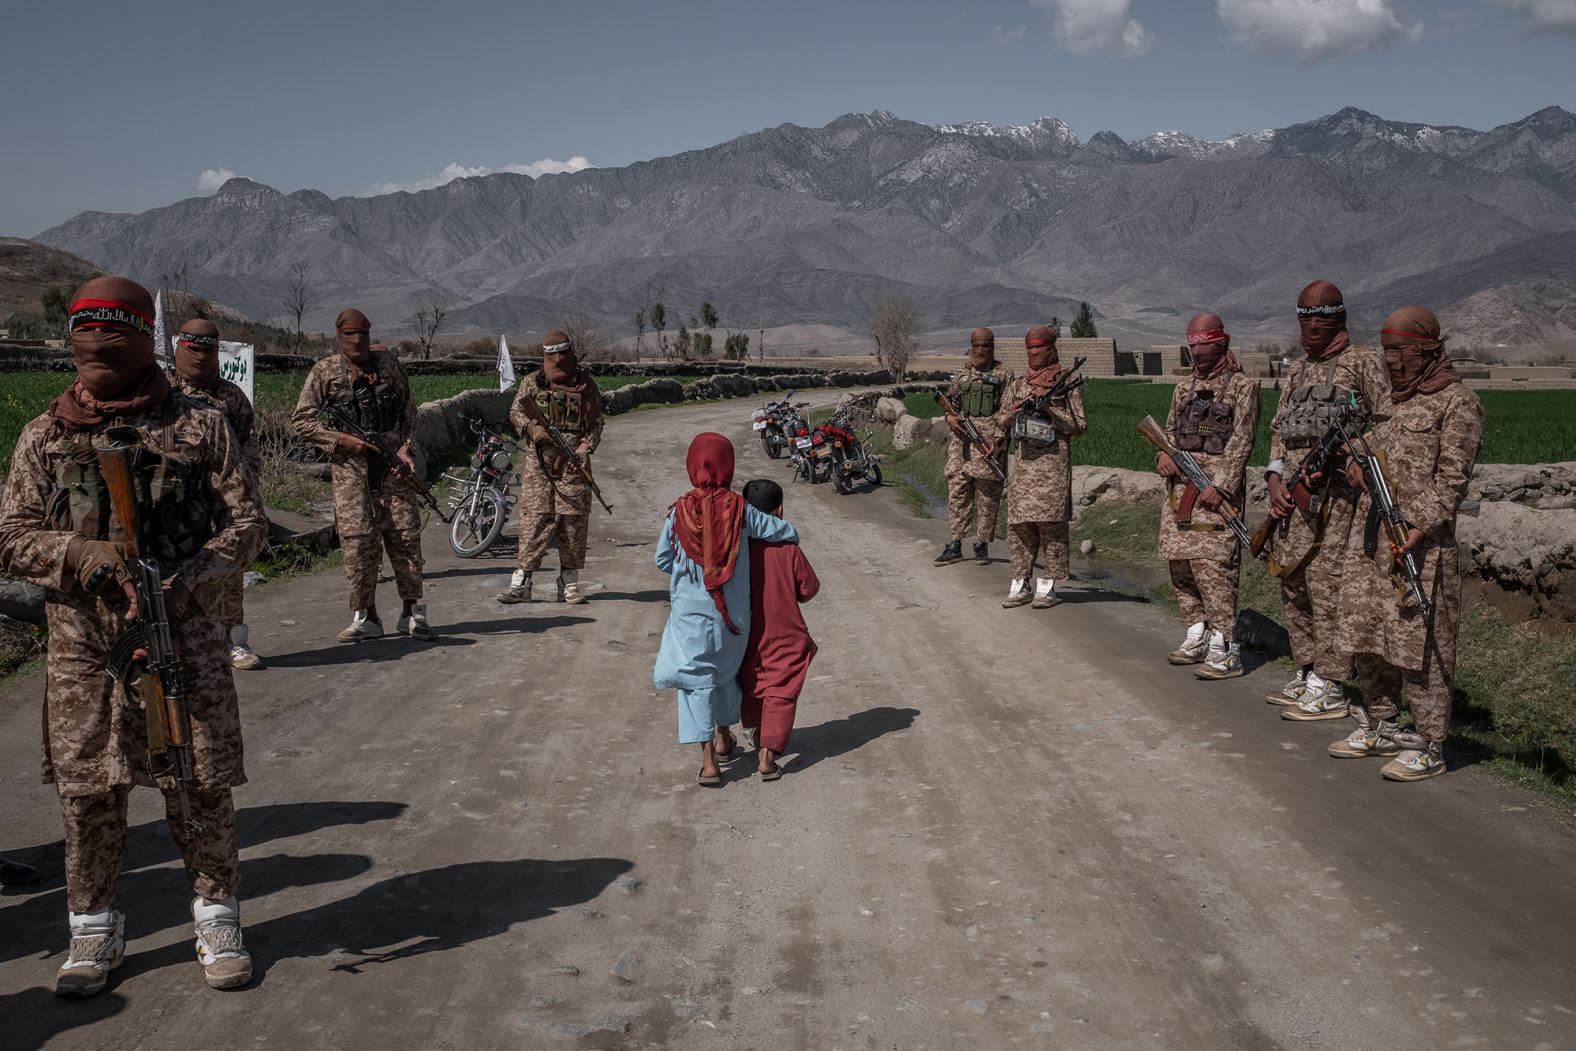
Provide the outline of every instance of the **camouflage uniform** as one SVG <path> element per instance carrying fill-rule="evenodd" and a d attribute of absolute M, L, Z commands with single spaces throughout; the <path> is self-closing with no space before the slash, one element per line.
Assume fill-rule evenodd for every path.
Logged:
<path fill-rule="evenodd" d="M 1205 623 L 1229 642 L 1234 638 L 1241 556 L 1240 545 L 1221 515 L 1194 503 L 1190 523 L 1180 526 L 1177 520 L 1179 494 L 1186 482 L 1174 479 L 1167 484 L 1167 499 L 1162 503 L 1158 553 L 1169 562 L 1171 580 L 1184 621 L 1189 624 Z M 1209 380 L 1191 374 L 1177 384 L 1165 426 L 1174 443 L 1178 442 L 1178 415 L 1203 388 L 1212 391 L 1216 404 L 1229 404 L 1232 409 L 1232 431 L 1221 454 L 1192 449 L 1192 455 L 1223 496 L 1239 510 L 1245 506 L 1245 469 L 1255 441 L 1259 417 L 1258 385 L 1241 371 L 1231 370 Z"/>
<path fill-rule="evenodd" d="M 1354 517 L 1356 497 L 1338 463 L 1319 485 L 1325 496 L 1308 511 L 1293 509 L 1285 533 L 1279 526 L 1272 532 L 1271 571 L 1280 578 L 1284 616 L 1294 660 L 1302 667 L 1312 667 L 1325 681 L 1340 682 L 1351 676 L 1351 656 L 1340 648 L 1334 637 L 1341 578 Z M 1296 389 L 1331 383 L 1356 392 L 1374 424 L 1389 413 L 1389 378 L 1381 355 L 1372 349 L 1352 346 L 1319 363 L 1304 357 L 1293 363 L 1282 381 L 1282 396 L 1271 426 L 1271 460 L 1285 464 L 1282 479 L 1289 488 L 1306 449 L 1289 449 L 1280 432 Z"/>
<path fill-rule="evenodd" d="M 64 504 L 59 478 L 80 435 L 67 435 L 45 414 L 27 424 L 18 441 L 0 513 L 0 565 L 11 575 L 44 587 L 49 631 L 44 717 L 43 778 L 57 787 L 65 817 L 68 904 L 73 912 L 94 912 L 109 906 L 120 869 L 127 792 L 133 784 L 149 785 L 146 717 L 140 699 L 128 696 L 106 671 L 111 646 L 124 629 L 125 600 L 102 600 L 82 590 L 64 558 L 73 531 L 64 528 L 77 510 Z M 238 706 L 223 627 L 213 614 L 225 583 L 248 564 L 262 546 L 267 526 L 230 427 L 219 413 L 179 393 L 170 394 L 162 416 L 115 421 L 137 428 L 150 447 L 191 459 L 195 474 L 216 497 L 216 531 L 194 556 L 175 562 L 173 573 L 192 589 L 193 606 L 173 625 L 191 719 L 194 757 L 193 816 L 208 827 L 190 842 L 176 836 L 197 892 L 215 900 L 233 895 L 240 884 L 230 788 L 245 782 Z M 160 778 L 169 809 L 174 809 L 172 780 Z"/>
<path fill-rule="evenodd" d="M 261 459 L 260 444 L 254 427 L 255 415 L 254 407 L 241 387 L 223 379 L 215 390 L 202 387 L 181 376 L 175 369 L 167 369 L 166 374 L 172 387 L 221 411 L 230 424 L 239 442 L 243 466 L 261 504 Z M 245 622 L 243 606 L 244 570 L 231 579 L 220 595 L 215 612 L 227 629 Z"/>
<path fill-rule="evenodd" d="M 522 485 L 517 569 L 528 574 L 539 568 L 550 540 L 557 539 L 561 569 L 576 570 L 584 567 L 592 497 L 589 486 L 573 476 L 564 477 L 557 453 L 542 449 L 547 465 L 530 449 L 521 460 Z M 535 399 L 550 388 L 540 371 L 532 373 L 521 382 L 510 411 L 510 420 L 516 431 L 535 441 L 546 436 L 545 430 L 527 415 L 521 404 L 527 399 Z M 596 417 L 592 428 L 571 430 L 554 422 L 576 446 L 589 437 L 592 452 L 599 446 L 604 426 L 601 396 L 594 382 L 588 382 L 582 414 Z"/>
<path fill-rule="evenodd" d="M 980 542 L 988 542 L 995 538 L 1003 485 L 991 470 L 986 460 L 970 442 L 954 434 L 950 437 L 945 475 L 948 481 L 948 508 L 951 539 L 958 541 L 968 535 L 972 525 Z M 1014 382 L 1014 373 L 1006 365 L 998 363 L 991 370 L 983 372 L 967 364 L 954 375 L 947 393 L 956 401 L 960 387 L 969 383 L 983 381 L 994 384 L 998 391 L 1005 392 Z M 988 413 L 971 417 L 984 440 L 998 445 L 997 463 L 1004 463 L 1004 451 L 999 440 L 1002 430 L 996 414 L 1000 407 L 999 403 Z"/>
<path fill-rule="evenodd" d="M 1018 443 L 1011 459 L 1010 485 L 1008 489 L 1008 539 L 1013 578 L 1028 579 L 1038 556 L 1044 566 L 1046 577 L 1064 581 L 1070 574 L 1068 542 L 1071 513 L 1071 464 L 1069 439 L 1086 431 L 1086 420 L 1081 388 L 1051 402 L 1046 415 L 1060 436 L 1053 445 Z M 1012 421 L 1007 412 L 1019 401 L 1034 396 L 1027 379 L 1019 378 L 1009 382 L 1000 412 L 993 422 L 995 433 L 1007 435 Z"/>
<path fill-rule="evenodd" d="M 1416 552 L 1425 592 L 1433 605 L 1432 621 L 1424 617 L 1410 599 L 1402 572 L 1389 573 L 1389 550 L 1382 529 L 1374 556 L 1364 553 L 1360 533 L 1350 546 L 1339 598 L 1339 643 L 1346 652 L 1354 654 L 1369 716 L 1376 720 L 1394 720 L 1403 683 L 1418 733 L 1428 742 L 1443 742 L 1449 728 L 1461 586 L 1455 515 L 1466 490 L 1483 435 L 1483 411 L 1479 396 L 1458 382 L 1434 394 L 1418 393 L 1390 409 L 1391 415 L 1368 436 L 1374 450 L 1385 455 L 1386 474 L 1401 512 L 1425 535 Z M 1358 503 L 1356 522 L 1365 522 L 1373 499 L 1365 492 Z"/>
<path fill-rule="evenodd" d="M 400 599 L 418 602 L 422 595 L 421 515 L 417 497 L 374 457 L 347 453 L 337 448 L 338 431 L 320 421 L 322 412 L 331 397 L 350 389 L 349 371 L 341 354 L 319 360 L 310 370 L 291 421 L 298 434 L 331 456 L 331 482 L 337 529 L 341 542 L 351 610 L 372 608 L 384 548 L 388 553 Z M 395 448 L 413 442 L 418 414 L 405 372 L 392 353 L 374 352 L 376 375 L 392 387 L 400 403 L 399 420 L 382 436 Z"/>

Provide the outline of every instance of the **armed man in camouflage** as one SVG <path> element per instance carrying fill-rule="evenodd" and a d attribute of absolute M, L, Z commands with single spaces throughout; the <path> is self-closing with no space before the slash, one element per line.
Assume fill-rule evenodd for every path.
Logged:
<path fill-rule="evenodd" d="M 1356 504 L 1356 492 L 1348 483 L 1340 463 L 1312 480 L 1308 498 L 1299 505 L 1292 490 L 1301 461 L 1329 430 L 1330 423 L 1355 402 L 1357 411 L 1376 421 L 1389 413 L 1389 378 L 1377 352 L 1351 345 L 1346 325 L 1346 310 L 1340 290 L 1328 281 L 1314 281 L 1300 293 L 1296 306 L 1304 356 L 1292 363 L 1282 381 L 1282 394 L 1271 428 L 1271 461 L 1266 471 L 1270 516 L 1276 520 L 1269 568 L 1280 580 L 1285 621 L 1298 676 L 1266 699 L 1283 707 L 1282 716 L 1298 722 L 1343 719 L 1349 714 L 1342 683 L 1351 673 L 1351 658 L 1336 642 L 1337 601 Z"/>
<path fill-rule="evenodd" d="M 1159 555 L 1168 561 L 1175 595 L 1189 628 L 1181 645 L 1167 657 L 1173 665 L 1203 664 L 1194 674 L 1203 679 L 1221 679 L 1243 675 L 1239 644 L 1234 639 L 1242 548 L 1220 512 L 1223 501 L 1240 511 L 1245 505 L 1245 468 L 1255 441 L 1259 417 L 1258 386 L 1244 374 L 1230 350 L 1230 338 L 1219 315 L 1208 313 L 1195 316 L 1186 329 L 1192 370 L 1175 388 L 1165 428 L 1177 450 L 1190 452 L 1213 485 L 1200 492 L 1165 451 L 1157 454 L 1157 471 L 1166 479 L 1167 495 L 1161 510 Z"/>
<path fill-rule="evenodd" d="M 1041 410 L 1030 403 L 1050 393 L 1064 374 L 1056 349 L 1057 331 L 1047 326 L 1035 326 L 1026 333 L 1027 369 L 1025 376 L 1009 381 L 994 428 L 1004 442 L 1015 442 L 1008 489 L 1008 534 L 1012 579 L 1003 607 L 1010 608 L 1032 602 L 1032 608 L 1043 609 L 1056 604 L 1055 581 L 1070 576 L 1068 543 L 1071 512 L 1071 472 L 1070 439 L 1086 432 L 1086 422 L 1082 391 L 1076 388 L 1048 400 Z M 1032 595 L 1028 585 L 1038 557 L 1046 575 L 1036 578 Z"/>
<path fill-rule="evenodd" d="M 176 339 L 174 367 L 166 371 L 172 387 L 217 409 L 228 419 L 238 441 L 245 475 L 261 505 L 261 460 L 260 445 L 254 427 L 255 413 L 251 402 L 241 387 L 221 377 L 219 358 L 220 332 L 213 322 L 201 318 L 189 320 L 182 325 Z M 263 663 L 249 645 L 249 629 L 245 622 L 243 603 L 243 573 L 237 573 L 222 591 L 216 612 L 229 634 L 229 653 L 232 666 L 241 670 L 259 670 Z"/>
<path fill-rule="evenodd" d="M 407 467 L 414 469 L 413 445 L 418 414 L 405 371 L 392 352 L 375 350 L 370 342 L 370 322 L 360 310 L 346 308 L 336 319 L 338 353 L 317 362 L 309 373 L 291 420 L 299 435 L 331 456 L 332 493 L 353 615 L 351 624 L 338 635 L 339 641 L 352 643 L 381 637 L 384 629 L 376 605 L 376 586 L 385 548 L 403 605 L 396 632 L 418 639 L 434 639 L 422 600 L 421 516 L 416 496 L 393 475 L 374 444 L 324 423 L 321 415 L 331 406 L 349 416 L 365 432 L 381 435 Z"/>
<path fill-rule="evenodd" d="M 1444 773 L 1443 743 L 1449 729 L 1462 585 L 1454 519 L 1467 488 L 1482 438 L 1484 415 L 1479 397 L 1462 383 L 1445 351 L 1438 318 L 1426 308 L 1409 305 L 1391 314 L 1382 327 L 1381 342 L 1391 385 L 1389 417 L 1367 437 L 1378 457 L 1406 526 L 1401 546 L 1393 552 L 1378 528 L 1373 549 L 1353 539 L 1338 602 L 1341 644 L 1353 654 L 1365 702 L 1355 710 L 1360 729 L 1329 747 L 1330 754 L 1340 758 L 1395 757 L 1380 770 L 1386 779 L 1415 782 Z M 1430 611 L 1425 613 L 1413 599 L 1396 558 L 1407 552 L 1414 556 Z M 1359 523 L 1379 513 L 1359 463 L 1347 467 L 1348 482 L 1363 492 L 1356 509 Z M 1396 721 L 1402 691 L 1415 721 L 1411 732 L 1399 730 Z"/>
<path fill-rule="evenodd" d="M 144 288 L 124 278 L 105 276 L 88 281 L 74 295 L 68 318 L 78 378 L 19 436 L 0 512 L 0 570 L 44 588 L 49 629 L 43 751 L 44 779 L 56 786 L 64 813 L 66 888 L 71 944 L 55 985 L 61 996 L 87 996 L 101 991 L 124 954 L 124 914 L 114 909 L 132 785 L 152 785 L 144 683 L 135 676 L 123 687 L 108 672 L 111 653 L 135 602 L 123 523 L 112 513 L 97 450 L 108 445 L 130 446 L 133 488 L 143 524 L 139 553 L 159 562 L 191 727 L 194 773 L 187 792 L 194 828 L 183 823 L 174 781 L 163 775 L 157 779 L 192 887 L 197 953 L 207 984 L 220 989 L 247 983 L 252 962 L 242 943 L 237 897 L 240 877 L 232 787 L 245 782 L 238 705 L 223 627 L 213 613 L 227 584 L 260 550 L 267 526 L 232 430 L 219 412 L 173 389 L 154 358 L 152 299 Z"/>
<path fill-rule="evenodd" d="M 951 539 L 934 563 L 947 566 L 963 560 L 961 544 L 972 528 L 976 534 L 972 555 L 976 564 L 989 565 L 988 543 L 995 537 L 1003 484 L 990 464 L 1004 470 L 1005 448 L 997 418 L 1006 389 L 1015 378 L 1011 369 L 996 360 L 994 335 L 991 329 L 982 327 L 971 332 L 969 359 L 954 376 L 946 393 L 952 405 L 977 428 L 984 445 L 978 445 L 967 437 L 960 415 L 949 412 L 946 419 L 952 433 L 945 472 L 948 483 L 948 504 Z"/>
<path fill-rule="evenodd" d="M 554 329 L 543 338 L 543 368 L 527 376 L 520 385 L 510 410 L 510 422 L 533 443 L 533 454 L 524 458 L 517 564 L 510 586 L 496 597 L 505 604 L 531 601 L 534 572 L 539 568 L 549 542 L 556 539 L 559 555 L 558 597 L 570 604 L 586 604 L 587 598 L 580 590 L 578 574 L 585 563 L 592 495 L 590 488 L 559 451 L 541 420 L 545 420 L 572 442 L 579 458 L 585 463 L 600 443 L 604 425 L 603 404 L 595 379 L 580 367 L 575 346 L 567 333 Z"/>

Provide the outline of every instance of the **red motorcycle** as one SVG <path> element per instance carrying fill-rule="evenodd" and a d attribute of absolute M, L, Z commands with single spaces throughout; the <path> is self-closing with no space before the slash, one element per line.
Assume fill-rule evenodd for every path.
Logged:
<path fill-rule="evenodd" d="M 849 411 L 845 409 L 817 428 L 817 434 L 821 436 L 823 445 L 829 446 L 827 461 L 834 488 L 841 494 L 850 494 L 861 479 L 873 486 L 881 486 L 883 478 L 877 457 L 868 451 L 864 441 L 855 430 Z"/>

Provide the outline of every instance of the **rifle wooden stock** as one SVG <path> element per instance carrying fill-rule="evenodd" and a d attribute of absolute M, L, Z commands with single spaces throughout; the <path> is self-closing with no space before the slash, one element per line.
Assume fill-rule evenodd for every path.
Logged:
<path fill-rule="evenodd" d="M 522 410 L 531 420 L 543 428 L 561 456 L 578 474 L 607 513 L 612 514 L 614 509 L 606 500 L 592 473 L 589 463 L 576 454 L 573 444 L 547 419 L 533 398 L 525 397 L 520 402 Z"/>
<path fill-rule="evenodd" d="M 1138 426 L 1138 433 L 1161 452 L 1172 458 L 1185 477 L 1200 493 L 1209 488 L 1215 488 L 1222 498 L 1217 512 L 1240 543 L 1252 547 L 1253 538 L 1249 536 L 1241 514 L 1218 486 L 1214 485 L 1195 458 L 1188 452 L 1177 449 L 1152 415 L 1146 415 Z"/>
<path fill-rule="evenodd" d="M 131 447 L 116 444 L 99 449 L 97 455 L 100 473 L 109 497 L 114 518 L 120 523 L 124 536 L 125 557 L 129 561 L 140 557 L 140 522 L 130 461 Z"/>

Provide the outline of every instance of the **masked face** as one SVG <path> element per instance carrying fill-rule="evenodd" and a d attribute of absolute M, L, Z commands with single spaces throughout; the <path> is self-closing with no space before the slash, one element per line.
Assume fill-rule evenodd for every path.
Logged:
<path fill-rule="evenodd" d="M 1333 283 L 1321 280 L 1309 284 L 1298 297 L 1297 306 L 1301 345 L 1308 354 L 1316 356 L 1327 350 L 1348 327 L 1342 294 Z"/>
<path fill-rule="evenodd" d="M 370 364 L 371 356 L 370 322 L 361 311 L 347 308 L 336 320 L 336 337 L 338 350 L 349 361 L 359 366 Z"/>
<path fill-rule="evenodd" d="M 1029 370 L 1039 372 L 1058 363 L 1058 354 L 1056 346 L 1057 337 L 1055 331 L 1047 326 L 1035 326 L 1028 331 L 1025 337 L 1025 345 Z"/>
<path fill-rule="evenodd" d="M 1224 324 L 1220 316 L 1210 313 L 1196 315 L 1190 322 L 1187 331 L 1187 337 L 1194 374 L 1200 377 L 1208 377 L 1214 373 L 1228 352 L 1230 337 L 1224 330 Z"/>
<path fill-rule="evenodd" d="M 153 309 L 151 298 L 141 286 L 125 278 L 106 276 L 89 280 L 76 292 L 69 310 L 69 320 L 74 358 L 82 385 L 94 399 L 111 402 L 139 383 L 154 364 Z"/>
<path fill-rule="evenodd" d="M 204 320 L 195 319 L 183 324 L 177 337 L 175 352 L 176 372 L 188 381 L 201 387 L 211 389 L 217 386 L 220 380 L 219 357 L 219 332 L 212 323 Z"/>
<path fill-rule="evenodd" d="M 989 371 L 995 364 L 993 331 L 988 328 L 977 328 L 971 333 L 968 363 L 976 369 L 982 371 Z"/>

